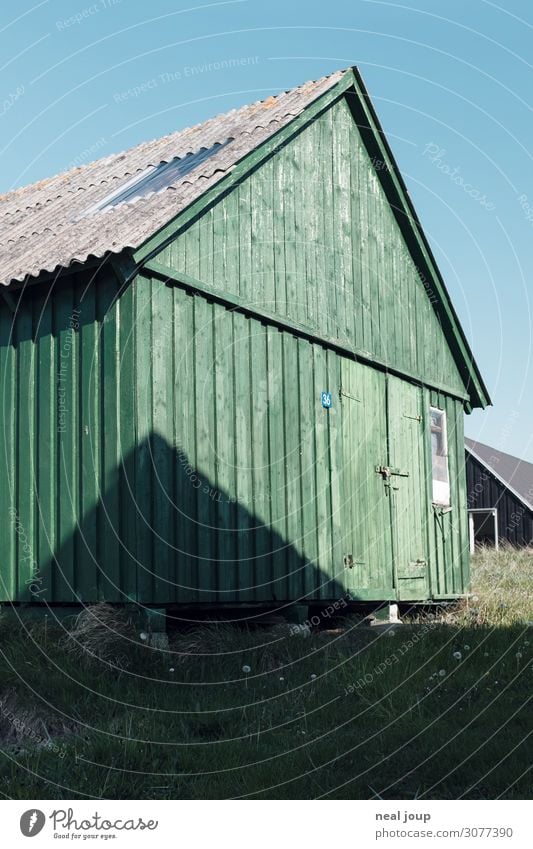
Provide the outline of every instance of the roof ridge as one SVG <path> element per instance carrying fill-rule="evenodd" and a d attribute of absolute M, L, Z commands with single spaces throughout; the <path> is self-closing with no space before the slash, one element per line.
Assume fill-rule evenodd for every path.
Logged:
<path fill-rule="evenodd" d="M 480 446 L 496 453 L 497 454 L 502 455 L 521 464 L 533 467 L 533 462 L 526 460 L 508 452 L 504 451 L 482 442 L 465 436 L 465 442 L 470 443 L 467 447 L 471 447 L 475 450 L 474 446 Z"/>

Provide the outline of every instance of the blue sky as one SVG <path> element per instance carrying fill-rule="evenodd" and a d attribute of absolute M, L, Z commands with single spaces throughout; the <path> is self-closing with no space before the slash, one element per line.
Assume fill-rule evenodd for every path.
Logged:
<path fill-rule="evenodd" d="M 191 0 L 94 0 L 3 1 L 0 13 L 0 148 L 1 154 L 0 191 L 5 191 L 188 125 L 349 64 L 360 67 L 491 394 L 494 407 L 466 418 L 466 434 L 533 462 L 533 368 L 531 364 L 533 233 L 532 63 L 533 7 L 525 0 L 500 0 L 500 4 L 479 0 L 415 0 L 405 3 L 370 0 L 289 2 L 249 0 L 205 4 Z M 224 60 L 233 67 L 209 67 Z"/>

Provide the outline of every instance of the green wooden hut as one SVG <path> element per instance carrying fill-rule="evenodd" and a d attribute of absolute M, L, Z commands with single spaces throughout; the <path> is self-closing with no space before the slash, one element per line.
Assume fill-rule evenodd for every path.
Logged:
<path fill-rule="evenodd" d="M 469 546 L 465 487 L 463 414 L 491 402 L 358 71 L 352 67 L 189 128 L 7 194 L 0 199 L 1 238 L 0 367 L 3 428 L 0 455 L 0 601 L 64 605 L 101 600 L 159 606 L 324 603 L 349 597 L 358 601 L 444 600 L 469 591 Z"/>

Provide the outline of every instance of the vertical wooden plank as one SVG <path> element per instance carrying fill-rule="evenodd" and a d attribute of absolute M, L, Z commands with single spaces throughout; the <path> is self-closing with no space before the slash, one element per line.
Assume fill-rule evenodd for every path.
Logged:
<path fill-rule="evenodd" d="M 233 314 L 222 307 L 215 307 L 215 349 L 216 353 L 214 365 L 215 403 L 214 434 L 214 450 L 216 458 L 216 488 L 218 495 L 214 502 L 215 526 L 214 531 L 216 538 L 218 582 L 218 599 L 222 602 L 232 601 L 238 596 L 235 521 L 236 504 L 235 453 L 235 416 L 236 394 L 234 357 Z M 243 368 L 245 363 L 239 363 L 239 368 Z M 205 497 L 212 498 L 210 491 Z"/>
<path fill-rule="evenodd" d="M 339 396 L 340 379 L 340 357 L 330 349 L 327 353 L 328 386 L 332 396 L 332 405 L 327 414 L 329 451 L 329 466 L 330 470 L 329 485 L 331 492 L 331 554 L 328 570 L 331 578 L 330 587 L 330 597 L 339 598 L 343 592 L 342 576 L 344 571 L 343 560 L 344 541 L 343 537 L 344 529 L 342 518 L 342 479 L 343 453 L 341 423 L 341 412 Z"/>
<path fill-rule="evenodd" d="M 287 515 L 286 492 L 286 474 L 285 461 L 286 453 L 284 433 L 284 414 L 283 352 L 282 333 L 275 328 L 270 327 L 266 329 L 267 340 L 268 388 L 269 410 L 269 466 L 271 501 L 271 521 L 272 533 L 271 544 L 272 580 L 270 588 L 271 598 L 275 600 L 283 600 L 286 589 L 287 561 Z"/>
<path fill-rule="evenodd" d="M 216 601 L 217 579 L 216 556 L 215 520 L 214 501 L 201 492 L 202 485 L 212 489 L 216 487 L 214 434 L 215 430 L 215 399 L 214 362 L 217 351 L 215 347 L 215 321 L 214 306 L 201 297 L 195 297 L 195 383 L 196 405 L 196 434 L 197 446 L 195 475 L 190 478 L 196 501 L 198 569 L 199 602 Z"/>
<path fill-rule="evenodd" d="M 152 414 L 152 382 L 151 378 L 152 358 L 152 311 L 151 307 L 152 283 L 150 278 L 140 275 L 136 280 L 135 311 L 136 315 L 135 330 L 136 415 L 137 438 L 135 469 L 135 488 L 136 512 L 135 516 L 137 567 L 137 586 L 138 602 L 150 604 L 154 596 L 153 589 L 152 506 L 153 479 L 151 454 Z"/>
<path fill-rule="evenodd" d="M 239 286 L 238 295 L 246 300 L 253 300 L 254 296 L 252 273 L 252 234 L 251 225 L 252 213 L 251 180 L 246 180 L 238 186 L 238 212 L 239 218 L 238 222 L 239 228 L 238 236 L 239 254 Z"/>
<path fill-rule="evenodd" d="M 369 352 L 374 352 L 374 330 L 372 322 L 371 300 L 372 296 L 370 274 L 370 258 L 368 233 L 369 229 L 369 201 L 368 178 L 368 157 L 362 144 L 359 150 L 358 173 L 358 189 L 360 220 L 360 250 L 362 321 L 363 325 L 363 349 Z"/>
<path fill-rule="evenodd" d="M 294 265 L 292 318 L 309 326 L 307 280 L 306 255 L 307 222 L 309 218 L 308 204 L 309 200 L 309 188 L 305 183 L 306 174 L 305 167 L 305 146 L 304 135 L 300 134 L 289 144 L 287 151 L 290 156 L 288 164 L 292 184 L 293 216 L 291 221 L 294 225 L 293 235 L 294 247 L 293 261 Z"/>
<path fill-rule="evenodd" d="M 38 579 L 30 590 L 34 602 L 53 599 L 53 578 L 54 570 L 52 560 L 55 547 L 55 530 L 56 440 L 56 426 L 55 422 L 56 404 L 55 361 L 52 328 L 52 303 L 48 292 L 35 295 L 34 304 L 35 386 L 36 400 L 35 408 L 37 441 L 36 452 L 35 488 L 36 554 L 35 558 L 38 570 Z M 0 473 L 0 479 L 5 480 L 6 495 L 11 482 Z M 4 418 L 9 433 L 10 423 Z"/>
<path fill-rule="evenodd" d="M 352 122 L 352 117 L 346 114 L 347 106 L 343 101 L 337 105 L 332 123 L 332 167 L 334 246 L 334 279 L 336 295 L 335 315 L 331 325 L 335 337 L 340 339 L 344 344 L 349 343 L 348 315 L 351 311 L 351 301 L 347 292 L 347 268 L 350 261 L 349 238 L 349 218 L 350 200 L 348 192 L 349 172 L 346 161 L 348 134 L 347 118 Z"/>
<path fill-rule="evenodd" d="M 303 555 L 307 564 L 305 571 L 302 591 L 305 596 L 312 597 L 315 587 L 318 583 L 318 556 L 316 527 L 317 529 L 317 498 L 315 468 L 316 457 L 315 452 L 315 419 L 318 411 L 315 404 L 313 364 L 313 345 L 305 340 L 300 340 L 298 357 L 301 431 L 300 440 L 301 460 L 300 495 L 302 506 L 302 529 Z"/>
<path fill-rule="evenodd" d="M 296 159 L 293 142 L 283 149 L 283 155 L 279 166 L 283 169 L 282 179 L 283 183 L 284 213 L 283 225 L 284 229 L 284 261 L 286 285 L 287 309 L 287 315 L 294 320 L 298 320 L 300 313 L 300 297 L 298 259 L 296 244 L 296 206 L 294 193 L 296 176 Z"/>
<path fill-rule="evenodd" d="M 198 278 L 206 283 L 214 285 L 218 288 L 220 277 L 215 281 L 213 256 L 214 246 L 214 210 L 212 208 L 203 214 L 199 221 L 199 237 L 200 241 L 199 270 Z"/>
<path fill-rule="evenodd" d="M 467 506 L 466 499 L 466 482 L 464 440 L 464 412 L 462 403 L 458 401 L 452 401 L 455 411 L 455 440 L 453 446 L 456 458 L 456 479 L 455 488 L 456 510 L 454 520 L 456 529 L 461 567 L 459 592 L 465 593 L 470 591 L 470 559 Z"/>
<path fill-rule="evenodd" d="M 332 554 L 331 525 L 331 502 L 328 427 L 328 411 L 321 406 L 321 393 L 328 390 L 328 381 L 326 351 L 316 344 L 314 350 L 314 403 L 317 411 L 315 436 L 316 444 L 316 467 L 317 515 L 317 539 L 319 572 L 317 594 L 318 598 L 328 598 L 330 594 L 329 565 Z"/>
<path fill-rule="evenodd" d="M 361 242 L 362 237 L 361 228 L 361 201 L 359 191 L 360 170 L 362 161 L 360 133 L 356 133 L 352 140 L 352 153 L 350 159 L 350 211 L 352 274 L 354 297 L 354 345 L 360 349 L 364 350 L 364 326 L 362 289 Z"/>
<path fill-rule="evenodd" d="M 391 275 L 392 224 L 390 211 L 388 204 L 384 204 L 382 197 L 382 192 L 380 192 L 380 201 L 378 205 L 378 213 L 380 230 L 379 255 L 380 319 L 380 340 L 382 356 L 385 362 L 392 363 L 391 354 L 391 336 L 395 311 L 395 295 Z"/>
<path fill-rule="evenodd" d="M 135 532 L 137 507 L 135 502 L 136 482 L 136 424 L 137 420 L 136 363 L 136 302 L 137 282 L 133 281 L 122 294 L 120 299 L 119 358 L 119 381 L 118 394 L 120 406 L 119 427 L 119 456 L 120 460 L 119 475 L 120 499 L 119 507 L 120 539 L 122 548 L 120 570 L 121 593 L 123 600 L 136 600 L 138 593 L 137 579 L 136 536 Z M 92 424 L 90 428 L 93 456 L 96 422 L 94 408 L 97 367 L 92 369 L 88 398 L 89 416 Z M 92 479 L 98 468 L 96 455 L 93 460 L 93 469 L 88 484 L 92 485 Z M 93 341 L 95 353 L 97 348 Z"/>
<path fill-rule="evenodd" d="M 172 248 L 171 267 L 178 271 L 186 271 L 186 250 L 185 239 L 183 235 L 179 234 L 173 242 L 171 248 Z"/>
<path fill-rule="evenodd" d="M 343 252 L 345 259 L 346 315 L 345 321 L 346 327 L 346 341 L 349 346 L 355 346 L 357 334 L 357 318 L 359 294 L 358 288 L 359 282 L 354 273 L 354 247 L 359 244 L 357 238 L 354 246 L 354 230 L 352 218 L 353 212 L 353 202 L 352 198 L 353 184 L 352 170 L 357 171 L 357 137 L 358 133 L 349 110 L 345 108 L 345 118 L 344 141 L 345 146 L 344 165 L 341 177 L 344 197 L 343 225 Z"/>
<path fill-rule="evenodd" d="M 273 221 L 277 211 L 274 206 L 273 183 L 273 164 L 271 159 L 253 176 L 254 189 L 252 197 L 252 265 L 254 301 L 270 312 L 276 312 L 276 300 L 274 274 Z"/>
<path fill-rule="evenodd" d="M 282 337 L 283 353 L 283 384 L 284 430 L 286 490 L 286 533 L 287 555 L 286 559 L 287 575 L 284 598 L 298 598 L 302 596 L 305 582 L 305 569 L 302 557 L 302 541 L 300 485 L 301 470 L 300 459 L 301 436 L 300 431 L 300 397 L 298 351 L 298 340 L 286 332 Z"/>
<path fill-rule="evenodd" d="M 240 265 L 240 231 L 239 214 L 240 210 L 239 203 L 239 189 L 236 188 L 227 196 L 223 202 L 227 212 L 226 217 L 226 263 L 225 282 L 226 290 L 233 294 L 239 294 L 240 288 L 240 278 L 241 274 Z"/>
<path fill-rule="evenodd" d="M 324 325 L 324 311 L 326 307 L 327 285 L 327 273 L 326 269 L 330 259 L 331 244 L 327 242 L 326 231 L 326 226 L 324 200 L 324 193 L 328 187 L 326 180 L 326 165 L 328 161 L 327 152 L 325 148 L 326 141 L 322 121 L 317 121 L 313 126 L 313 140 L 310 144 L 314 142 L 316 151 L 308 165 L 309 169 L 312 173 L 312 179 L 310 183 L 314 188 L 308 205 L 313 207 L 311 231 L 315 240 L 314 252 L 315 260 L 315 274 L 313 292 L 313 298 L 309 305 L 312 310 L 310 321 L 312 326 L 318 328 Z"/>
<path fill-rule="evenodd" d="M 237 577 L 238 597 L 240 601 L 254 601 L 254 553 L 253 546 L 254 528 L 259 520 L 255 515 L 255 506 L 253 496 L 252 461 L 252 450 L 254 425 L 253 416 L 252 372 L 255 367 L 252 357 L 250 333 L 256 322 L 238 313 L 233 313 L 234 331 L 233 364 L 235 383 L 235 413 L 234 436 L 235 476 L 235 555 L 237 559 Z"/>
<path fill-rule="evenodd" d="M 63 283 L 55 291 L 55 325 L 54 330 L 57 340 L 56 354 L 57 360 L 57 398 L 58 465 L 57 512 L 58 525 L 57 534 L 57 579 L 54 589 L 54 597 L 56 601 L 72 601 L 75 582 L 75 560 L 77 525 L 76 501 L 78 484 L 75 453 L 77 420 L 76 397 L 77 378 L 76 371 L 76 357 L 70 323 L 74 305 L 72 284 Z"/>
<path fill-rule="evenodd" d="M 372 328 L 372 335 L 373 343 L 372 350 L 379 358 L 383 359 L 383 350 L 381 332 L 381 312 L 380 271 L 378 263 L 378 239 L 380 238 L 379 227 L 378 207 L 379 203 L 377 178 L 372 164 L 367 156 L 367 190 L 368 194 L 367 205 L 368 213 L 367 224 L 368 228 L 367 235 L 370 293 L 370 313 Z"/>
<path fill-rule="evenodd" d="M 180 238 L 184 240 L 186 272 L 199 280 L 200 274 L 201 234 L 199 220 L 192 223 L 182 234 Z"/>
<path fill-rule="evenodd" d="M 176 500 L 176 524 L 175 539 L 177 562 L 177 599 L 184 602 L 198 601 L 198 569 L 196 544 L 196 502 L 190 476 L 195 472 L 196 453 L 195 381 L 195 366 L 194 357 L 196 338 L 194 319 L 194 296 L 175 286 L 173 290 L 174 308 L 174 401 L 176 464 L 175 496 Z"/>
<path fill-rule="evenodd" d="M 228 236 L 228 197 L 216 204 L 212 211 L 213 221 L 213 268 L 212 273 L 214 286 L 219 289 L 225 292 L 231 291 L 228 281 L 228 252 L 230 244 Z"/>
<path fill-rule="evenodd" d="M 96 311 L 96 289 L 98 284 L 92 281 L 82 288 L 78 302 L 79 316 L 79 346 L 80 438 L 80 507 L 82 532 L 77 549 L 78 568 L 77 587 L 80 597 L 85 601 L 96 601 L 98 597 L 98 575 L 100 564 L 103 568 L 105 563 L 98 564 L 98 535 L 97 520 L 99 505 L 101 481 L 100 477 L 102 437 L 100 412 L 101 373 L 99 329 Z"/>
<path fill-rule="evenodd" d="M 0 501 L 1 513 L 5 518 L 3 531 L 0 537 L 0 554 L 2 566 L 0 573 L 0 597 L 4 600 L 17 599 L 17 536 L 18 510 L 16 480 L 16 410 L 17 406 L 16 387 L 16 377 L 17 373 L 15 339 L 15 317 L 6 304 L 0 304 L 0 374 L 2 425 L 0 448 Z"/>
<path fill-rule="evenodd" d="M 306 295 L 306 306 L 302 305 L 302 322 L 311 327 L 317 327 L 317 288 L 320 284 L 317 280 L 317 251 L 320 247 L 319 222 L 322 213 L 321 208 L 322 184 L 320 177 L 322 166 L 321 160 L 320 133 L 316 121 L 301 134 L 300 140 L 301 173 L 302 187 L 301 191 L 302 203 L 300 213 L 302 220 L 303 243 L 302 248 L 302 294 Z"/>
<path fill-rule="evenodd" d="M 17 319 L 18 411 L 18 481 L 19 485 L 17 546 L 18 552 L 18 598 L 28 601 L 33 600 L 29 588 L 32 583 L 36 567 L 35 483 L 36 463 L 35 378 L 34 370 L 35 358 L 33 334 L 32 298 L 28 297 L 19 307 Z"/>
<path fill-rule="evenodd" d="M 153 589 L 155 602 L 175 600 L 175 584 L 173 578 L 174 536 L 174 469 L 175 465 L 174 442 L 174 406 L 172 399 L 174 382 L 172 290 L 159 280 L 152 283 L 152 369 L 151 378 L 153 382 L 152 401 L 153 405 L 152 426 L 153 532 L 154 580 Z"/>
<path fill-rule="evenodd" d="M 285 176 L 283 156 L 279 155 L 273 159 L 273 248 L 275 299 L 275 311 L 281 316 L 288 315 L 287 290 L 287 274 L 285 262 L 285 237 L 286 195 L 290 188 Z"/>
<path fill-rule="evenodd" d="M 324 229 L 325 264 L 323 285 L 318 304 L 318 330 L 324 335 L 335 336 L 336 318 L 338 314 L 337 299 L 336 258 L 337 234 L 335 230 L 334 217 L 333 166 L 333 117 L 330 110 L 321 117 L 322 144 L 323 192 L 322 200 L 324 215 L 323 219 Z"/>
<path fill-rule="evenodd" d="M 270 440 L 270 415 L 271 393 L 273 403 L 280 388 L 276 383 L 274 370 L 271 382 L 269 378 L 269 363 L 268 334 L 266 325 L 253 320 L 250 329 L 251 373 L 250 371 L 251 411 L 252 424 L 251 433 L 252 490 L 254 523 L 253 548 L 253 574 L 254 600 L 272 600 L 273 580 L 273 560 L 272 556 L 273 536 L 271 529 L 273 513 L 272 508 L 272 492 Z"/>
<path fill-rule="evenodd" d="M 99 592 L 101 598 L 107 601 L 121 601 L 120 578 L 120 566 L 121 548 L 119 540 L 120 515 L 119 504 L 119 479 L 120 457 L 118 451 L 118 430 L 119 408 L 118 390 L 119 348 L 119 309 L 117 299 L 117 284 L 114 276 L 109 273 L 102 276 L 98 281 L 96 306 L 100 337 L 101 431 L 102 446 L 101 459 L 101 495 L 98 522 L 99 554 L 100 569 Z"/>

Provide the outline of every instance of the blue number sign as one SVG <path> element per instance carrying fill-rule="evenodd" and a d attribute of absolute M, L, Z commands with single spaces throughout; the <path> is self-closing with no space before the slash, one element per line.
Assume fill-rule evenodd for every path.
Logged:
<path fill-rule="evenodd" d="M 327 409 L 329 409 L 332 405 L 332 397 L 330 392 L 324 391 L 321 394 L 321 398 L 322 406 Z"/>

